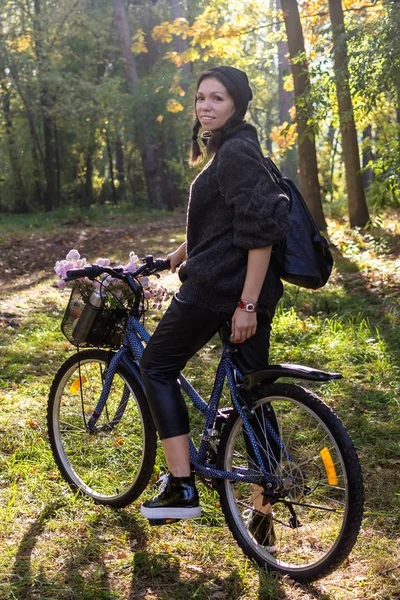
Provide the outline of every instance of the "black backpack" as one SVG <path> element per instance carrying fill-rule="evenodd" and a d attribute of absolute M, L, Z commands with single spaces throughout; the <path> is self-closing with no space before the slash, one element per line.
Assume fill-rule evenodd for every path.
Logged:
<path fill-rule="evenodd" d="M 272 259 L 282 280 L 301 287 L 312 289 L 317 289 L 322 287 L 327 283 L 333 267 L 333 258 L 329 246 L 328 240 L 320 234 L 319 230 L 300 192 L 294 183 L 289 178 L 283 177 L 279 169 L 271 159 L 263 156 L 265 167 L 277 185 L 283 190 L 290 200 L 289 212 L 290 228 L 286 235 L 285 239 L 273 248 Z M 254 146 L 262 153 L 260 148 L 252 140 L 246 139 Z"/>

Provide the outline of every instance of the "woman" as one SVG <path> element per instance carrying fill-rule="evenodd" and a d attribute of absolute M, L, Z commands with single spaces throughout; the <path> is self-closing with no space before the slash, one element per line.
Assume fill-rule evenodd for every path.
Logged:
<path fill-rule="evenodd" d="M 188 438 L 189 424 L 187 409 L 176 378 L 188 361 L 227 321 L 231 322 L 231 340 L 239 345 L 234 359 L 242 373 L 267 366 L 271 321 L 277 304 L 282 294 L 282 285 L 273 268 L 269 268 L 272 246 L 283 238 L 288 228 L 288 199 L 268 174 L 264 166 L 255 128 L 243 121 L 252 93 L 245 72 L 229 66 L 220 66 L 207 70 L 198 80 L 195 104 L 196 121 L 193 130 L 191 163 L 203 158 L 197 139 L 200 128 L 211 159 L 191 185 L 187 219 L 187 239 L 177 250 L 168 255 L 173 273 L 182 262 L 179 274 L 182 284 L 145 350 L 140 365 L 149 405 L 166 455 L 169 471 L 159 494 L 142 505 L 141 512 L 148 519 L 192 518 L 200 515 L 199 499 L 190 467 Z"/>

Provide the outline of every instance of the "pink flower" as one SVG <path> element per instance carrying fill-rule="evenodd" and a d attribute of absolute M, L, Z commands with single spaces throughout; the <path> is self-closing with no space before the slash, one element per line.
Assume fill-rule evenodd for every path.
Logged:
<path fill-rule="evenodd" d="M 66 260 L 69 261 L 77 261 L 80 259 L 80 255 L 78 251 L 75 249 L 71 249 L 73 250 L 70 250 L 66 257 Z"/>
<path fill-rule="evenodd" d="M 133 273 L 138 267 L 137 263 L 132 262 L 128 262 L 123 268 L 125 272 Z"/>
<path fill-rule="evenodd" d="M 110 260 L 105 258 L 99 258 L 93 263 L 100 266 L 109 266 L 110 264 Z"/>
<path fill-rule="evenodd" d="M 129 257 L 130 262 L 135 263 L 135 265 L 138 261 L 138 257 L 134 252 L 130 252 Z"/>
<path fill-rule="evenodd" d="M 101 277 L 101 281 L 91 281 L 86 277 L 79 279 L 79 285 L 91 293 L 91 290 L 102 287 L 109 288 L 112 295 L 123 300 L 129 298 L 129 289 L 126 283 L 107 274 L 105 274 Z M 67 276 L 67 272 L 76 269 L 82 269 L 87 263 L 86 258 L 81 258 L 77 249 L 71 249 L 64 260 L 57 261 L 54 267 L 54 270 L 58 277 L 57 286 L 61 288 L 65 287 L 66 283 L 64 280 Z M 163 286 L 159 285 L 155 278 L 143 277 L 141 281 L 144 290 L 144 297 L 147 301 L 152 298 L 154 301 L 153 307 L 159 310 L 162 306 L 162 301 L 169 298 L 168 291 Z M 133 273 L 139 266 L 139 260 L 137 256 L 134 252 L 130 252 L 129 257 L 129 262 L 125 265 L 118 265 L 115 269 L 122 269 L 128 273 Z M 93 263 L 102 267 L 107 267 L 111 264 L 109 259 L 100 257 Z"/>

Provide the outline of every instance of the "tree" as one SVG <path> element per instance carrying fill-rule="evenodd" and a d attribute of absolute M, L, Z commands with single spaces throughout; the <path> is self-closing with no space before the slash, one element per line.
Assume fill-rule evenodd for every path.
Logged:
<path fill-rule="evenodd" d="M 161 174 L 162 170 L 157 160 L 155 150 L 152 143 L 151 135 L 146 130 L 143 106 L 136 106 L 135 115 L 135 122 L 137 134 L 137 142 L 140 149 L 145 180 L 149 199 L 152 207 L 159 208 L 166 206 L 166 199 L 164 197 Z M 130 93 L 134 95 L 135 89 L 138 84 L 138 76 L 135 58 L 131 49 L 132 44 L 127 17 L 124 0 L 114 0 L 114 12 L 121 52 L 123 58 L 127 82 Z"/>
<path fill-rule="evenodd" d="M 291 113 L 291 109 L 293 105 L 293 98 L 291 92 L 287 91 L 284 86 L 284 78 L 291 73 L 291 67 L 289 59 L 289 51 L 287 39 L 277 41 L 278 55 L 278 74 L 279 120 L 280 126 L 284 123 L 290 123 L 292 120 Z M 280 168 L 283 175 L 288 177 L 297 183 L 297 153 L 295 147 L 286 151 L 285 155 L 280 164 Z M 279 12 L 281 9 L 281 0 L 276 0 L 276 7 Z"/>
<path fill-rule="evenodd" d="M 171 12 L 171 16 L 173 21 L 180 20 L 185 21 L 185 13 L 183 5 L 182 0 L 170 0 Z M 191 72 L 191 62 L 186 62 L 182 65 L 181 69 L 183 81 L 182 82 L 182 87 L 186 93 L 189 87 Z M 176 50 L 178 54 L 182 54 L 188 50 L 189 46 L 187 39 L 185 39 L 180 35 L 175 35 L 175 44 Z"/>
<path fill-rule="evenodd" d="M 43 131 L 45 151 L 45 160 L 44 165 L 46 181 L 45 206 L 46 210 L 51 210 L 59 204 L 59 194 L 57 166 L 57 156 L 55 124 L 51 112 L 52 105 L 54 101 L 54 97 L 51 92 L 48 85 L 45 70 L 45 64 L 46 58 L 44 50 L 44 33 L 42 25 L 43 20 L 41 0 L 34 0 L 34 7 L 33 28 L 35 39 L 35 50 L 36 54 L 37 68 L 40 90 L 40 102 L 43 127 Z"/>
<path fill-rule="evenodd" d="M 11 88 L 6 86 L 7 85 L 3 82 L 2 106 L 4 115 L 5 127 L 5 134 L 7 139 L 7 143 L 12 185 L 15 191 L 15 212 L 23 212 L 27 210 L 26 195 L 19 162 L 15 147 L 15 137 L 12 119 L 11 108 Z"/>
<path fill-rule="evenodd" d="M 312 109 L 308 101 L 308 96 L 310 89 L 310 81 L 303 34 L 298 7 L 296 0 L 280 0 L 283 12 L 291 61 L 295 95 L 296 118 L 298 137 L 298 148 L 299 182 L 301 191 L 303 195 L 319 229 L 323 230 L 327 228 L 322 206 L 316 154 L 315 135 L 313 130 L 308 123 L 311 117 Z"/>
<path fill-rule="evenodd" d="M 341 0 L 329 0 L 329 9 L 332 26 L 332 32 L 334 52 L 335 78 L 342 139 L 343 154 L 345 167 L 350 225 L 352 227 L 364 227 L 369 220 L 369 215 L 362 183 L 360 159 L 352 101 L 350 92 L 348 62 L 344 23 L 343 11 Z"/>

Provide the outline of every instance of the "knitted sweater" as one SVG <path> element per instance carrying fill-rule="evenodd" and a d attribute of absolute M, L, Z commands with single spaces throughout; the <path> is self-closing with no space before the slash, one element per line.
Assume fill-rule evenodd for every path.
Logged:
<path fill-rule="evenodd" d="M 222 144 L 217 153 L 191 184 L 187 217 L 187 260 L 180 269 L 179 276 L 182 282 L 180 292 L 186 300 L 216 311 L 233 313 L 241 296 L 246 276 L 248 253 L 249 249 L 271 246 L 280 241 L 288 230 L 288 198 L 274 182 L 265 167 L 260 153 L 246 138 L 250 138 L 259 146 L 257 132 L 253 126 L 244 122 L 226 132 Z M 273 313 L 283 291 L 281 282 L 271 263 L 259 297 L 259 304 Z"/>

